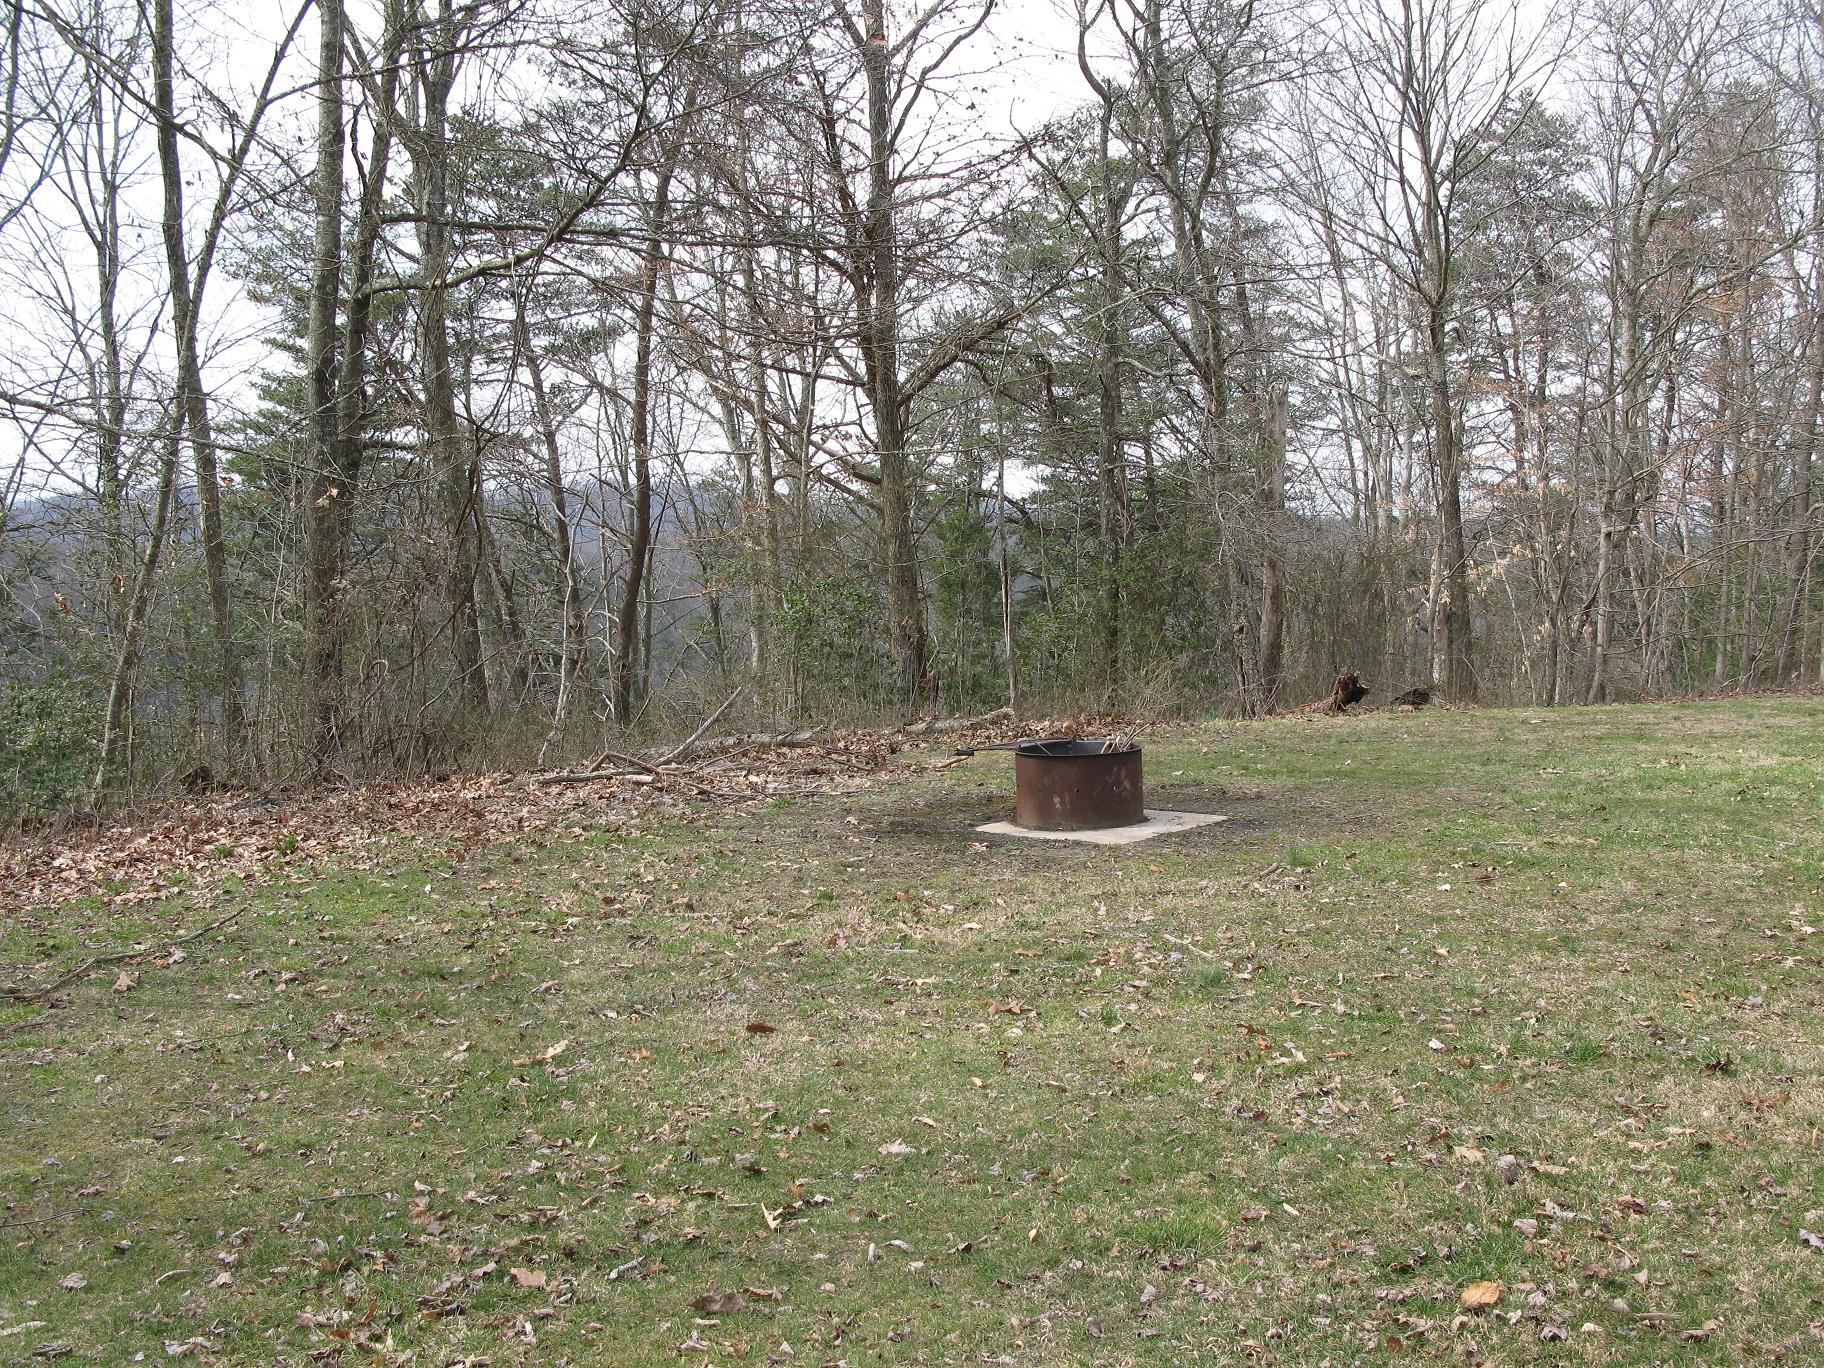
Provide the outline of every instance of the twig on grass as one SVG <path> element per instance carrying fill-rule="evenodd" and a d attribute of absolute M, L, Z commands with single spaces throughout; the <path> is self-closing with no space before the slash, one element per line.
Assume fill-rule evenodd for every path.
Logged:
<path fill-rule="evenodd" d="M 47 1217 L 0 1222 L 0 1229 L 12 1229 L 54 1224 L 77 1215 L 87 1214 L 93 1209 L 87 1206 L 56 1213 Z"/>
<path fill-rule="evenodd" d="M 177 947 L 200 938 L 222 928 L 242 915 L 247 909 L 241 906 L 213 923 L 159 946 L 133 948 L 92 957 L 51 982 L 31 989 L 0 988 L 0 993 L 16 1000 L 29 1002 L 42 1000 L 100 966 L 167 953 Z"/>
<path fill-rule="evenodd" d="M 354 1191 L 335 1190 L 327 1194 L 302 1197 L 301 1201 L 311 1204 L 320 1204 L 352 1199 L 381 1198 L 391 1201 L 397 1200 L 397 1193 L 395 1189 L 385 1189 Z"/>
<path fill-rule="evenodd" d="M 1220 957 L 1189 941 L 1167 933 L 1162 933 L 1162 938 L 1167 941 L 1184 949 L 1189 950 L 1207 960 L 1215 961 Z"/>

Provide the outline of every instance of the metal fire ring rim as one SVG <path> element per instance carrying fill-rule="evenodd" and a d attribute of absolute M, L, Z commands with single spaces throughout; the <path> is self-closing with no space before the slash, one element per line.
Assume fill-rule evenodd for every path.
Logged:
<path fill-rule="evenodd" d="M 1142 753 L 1143 747 L 1133 742 L 1122 748 L 1107 749 L 1107 742 L 1075 738 L 1065 738 L 1054 740 L 1036 740 L 1021 742 L 1015 747 L 1016 755 L 1027 758 L 1044 759 L 1084 759 L 1102 757 L 1118 758 Z"/>

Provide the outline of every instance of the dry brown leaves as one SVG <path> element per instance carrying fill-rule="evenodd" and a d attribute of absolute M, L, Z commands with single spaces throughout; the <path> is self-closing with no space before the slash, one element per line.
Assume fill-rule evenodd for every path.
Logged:
<path fill-rule="evenodd" d="M 207 893 L 234 879 L 253 885 L 327 864 L 354 870 L 379 864 L 391 839 L 417 839 L 449 857 L 522 833 L 621 825 L 643 812 L 687 811 L 713 805 L 761 802 L 774 797 L 861 791 L 880 782 L 896 769 L 895 757 L 909 746 L 982 745 L 1040 735 L 1093 735 L 1138 730 L 1127 718 L 1089 715 L 995 724 L 921 741 L 873 731 L 829 733 L 813 745 L 754 749 L 718 756 L 673 774 L 619 776 L 570 785 L 529 786 L 522 775 L 494 773 L 260 794 L 232 791 L 168 800 L 124 814 L 97 828 L 33 835 L 0 844 L 0 912 L 15 914 L 47 909 L 80 897 L 99 896 L 114 908 L 154 903 L 176 892 Z"/>
<path fill-rule="evenodd" d="M 1460 1305 L 1467 1310 L 1476 1311 L 1492 1308 L 1500 1302 L 1504 1289 L 1501 1283 L 1494 1281 L 1480 1281 L 1469 1284 L 1460 1294 Z"/>

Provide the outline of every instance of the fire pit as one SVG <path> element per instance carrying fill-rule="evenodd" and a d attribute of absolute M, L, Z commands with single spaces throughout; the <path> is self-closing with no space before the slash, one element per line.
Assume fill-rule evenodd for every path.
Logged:
<path fill-rule="evenodd" d="M 1121 739 L 1110 741 L 1088 740 L 1039 740 L 1022 742 L 1015 748 L 1016 826 L 1032 831 L 1088 831 L 1136 825 L 1147 821 L 1143 799 L 1141 747 Z"/>

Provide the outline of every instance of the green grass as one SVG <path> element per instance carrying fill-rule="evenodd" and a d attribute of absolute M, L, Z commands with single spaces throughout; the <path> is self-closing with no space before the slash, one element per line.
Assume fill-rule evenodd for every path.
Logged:
<path fill-rule="evenodd" d="M 157 1361 L 179 1348 L 233 1363 L 1398 1363 L 1824 1363 L 1824 1260 L 1798 1233 L 1824 1229 L 1824 1032 L 1824 703 L 1774 700 L 1688 706 L 1447 713 L 1187 728 L 1147 739 L 1150 801 L 1230 813 L 1231 822 L 1122 849 L 981 841 L 969 827 L 1008 806 L 1009 768 L 992 756 L 854 796 L 519 838 L 451 860 L 399 841 L 366 864 L 215 901 L 107 912 L 91 899 L 5 930 L 0 960 L 53 972 L 101 949 L 169 939 L 245 902 L 242 918 L 174 961 L 100 969 L 48 1010 L 0 1001 L 0 1363 L 63 1345 L 77 1361 Z M 1495 1313 L 1460 1313 L 1461 1289 L 1483 1279 L 1504 1284 Z M 742 1290 L 742 1309 L 706 1314 L 692 1299 Z"/>

